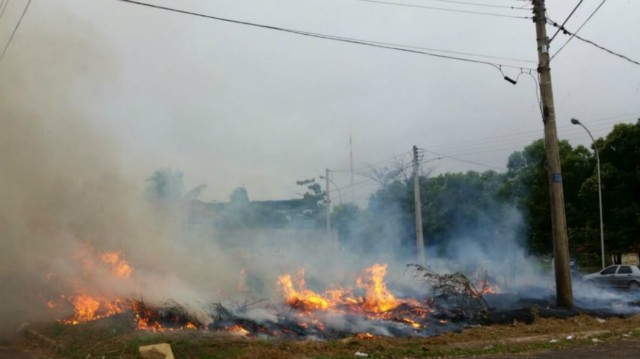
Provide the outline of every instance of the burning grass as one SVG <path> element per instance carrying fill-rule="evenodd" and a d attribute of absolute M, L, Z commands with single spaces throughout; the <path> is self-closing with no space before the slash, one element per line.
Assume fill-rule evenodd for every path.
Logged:
<path fill-rule="evenodd" d="M 170 343 L 176 357 L 185 358 L 353 358 L 355 352 L 367 353 L 372 358 L 453 357 L 475 355 L 525 353 L 576 346 L 599 345 L 594 340 L 605 343 L 621 340 L 640 340 L 640 315 L 624 318 L 614 317 L 604 320 L 588 315 L 578 315 L 568 318 L 537 318 L 529 325 L 519 322 L 503 325 L 496 325 L 470 328 L 460 333 L 446 333 L 439 336 L 426 338 L 397 338 L 360 334 L 337 340 L 321 341 L 296 341 L 263 337 L 245 337 L 226 332 L 202 331 L 178 331 L 157 333 L 136 330 L 130 323 L 132 318 L 123 313 L 118 316 L 72 326 L 59 323 L 38 327 L 38 331 L 58 342 L 61 347 L 57 353 L 37 346 L 37 341 L 27 336 L 21 337 L 17 345 L 42 357 L 79 358 L 95 357 L 116 358 L 139 358 L 138 346 L 162 342 Z"/>
<path fill-rule="evenodd" d="M 45 301 L 42 306 L 58 309 L 63 305 L 71 306 L 75 312 L 72 316 L 59 320 L 57 324 L 37 328 L 47 337 L 60 344 L 62 358 L 77 358 L 97 355 L 122 358 L 137 357 L 137 346 L 161 342 L 170 342 L 177 357 L 245 357 L 249 358 L 316 357 L 352 357 L 356 351 L 369 353 L 374 357 L 416 357 L 487 353 L 486 347 L 506 348 L 504 340 L 516 336 L 548 336 L 557 333 L 560 339 L 569 330 L 600 328 L 602 323 L 586 316 L 575 317 L 577 312 L 555 310 L 544 299 L 508 312 L 491 309 L 485 296 L 508 296 L 494 293 L 500 290 L 485 277 L 472 280 L 460 273 L 437 273 L 420 265 L 411 265 L 418 289 L 408 298 L 395 294 L 385 281 L 387 265 L 376 264 L 362 270 L 352 286 L 330 287 L 323 291 L 307 287 L 303 270 L 294 275 L 284 272 L 274 284 L 282 297 L 242 304 L 237 301 L 200 306 L 196 316 L 193 310 L 173 301 L 160 304 L 105 294 L 91 295 L 80 291 L 76 294 Z M 110 274 L 113 280 L 128 282 L 136 279 L 134 271 L 119 252 L 108 252 L 101 255 L 88 250 L 82 257 L 92 270 Z M 605 336 L 621 330 L 617 328 L 600 333 Z M 561 341 L 552 343 L 558 346 L 572 344 Z M 628 321 L 620 328 L 630 328 L 629 323 L 640 324 Z M 88 261 L 98 257 L 97 265 Z M 496 323 L 505 323 L 501 326 L 485 326 Z M 530 342 L 516 344 L 525 348 Z M 452 348 L 452 343 L 466 343 Z M 550 320 L 544 317 L 564 318 Z M 580 328 L 581 323 L 591 323 Z"/>

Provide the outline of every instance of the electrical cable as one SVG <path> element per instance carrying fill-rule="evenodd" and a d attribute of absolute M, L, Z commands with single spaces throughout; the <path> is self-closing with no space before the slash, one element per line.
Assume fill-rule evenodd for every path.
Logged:
<path fill-rule="evenodd" d="M 489 55 L 475 53 L 446 50 L 409 45 L 369 40 L 356 39 L 352 38 L 340 37 L 334 36 L 337 38 L 355 40 L 375 44 L 385 45 L 404 48 L 425 50 L 438 52 L 472 56 L 484 58 L 496 59 L 503 60 L 519 62 L 528 63 L 537 63 L 537 61 L 529 60 L 525 59 L 504 57 Z"/>
<path fill-rule="evenodd" d="M 393 157 L 387 158 L 371 164 L 353 169 L 354 173 L 356 171 L 368 170 L 379 165 L 387 162 L 396 161 L 396 162 L 406 156 L 411 154 L 411 151 L 407 151 L 398 155 L 394 155 Z M 345 173 L 351 172 L 353 170 L 349 169 L 331 169 L 332 172 Z"/>
<path fill-rule="evenodd" d="M 28 0 L 27 4 L 24 9 L 18 21 L 11 34 L 7 43 L 3 49 L 2 53 L 0 55 L 0 62 L 3 60 L 4 56 L 16 33 L 31 3 L 31 0 Z"/>
<path fill-rule="evenodd" d="M 640 62 L 632 59 L 624 55 L 617 53 L 602 46 L 592 41 L 579 36 L 574 33 L 572 33 L 564 28 L 559 28 L 566 34 L 571 35 L 571 39 L 576 38 L 582 41 L 590 44 L 608 53 L 621 58 L 636 65 L 640 65 Z M 564 48 L 564 44 L 563 47 L 558 50 L 551 58 L 549 62 Z M 555 27 L 560 27 L 556 22 L 551 21 L 551 25 Z M 569 42 L 567 41 L 565 45 Z"/>
<path fill-rule="evenodd" d="M 502 14 L 464 10 L 444 8 L 413 4 L 390 2 L 378 0 L 357 0 L 359 1 L 375 3 L 387 5 L 391 5 L 407 7 L 419 8 L 433 10 L 461 13 L 479 15 L 491 16 L 508 18 L 523 19 L 531 19 L 531 16 L 519 16 Z"/>
<path fill-rule="evenodd" d="M 485 164 L 479 162 L 467 160 L 460 158 L 433 151 L 428 150 L 424 148 L 422 148 L 423 151 L 437 155 L 442 157 L 451 159 L 466 163 L 488 168 L 500 170 L 506 170 L 506 168 Z"/>
<path fill-rule="evenodd" d="M 497 69 L 500 67 L 519 68 L 522 67 L 505 64 L 453 56 L 445 55 L 399 47 L 378 45 L 371 41 L 348 38 L 322 34 L 273 26 L 225 18 L 183 10 L 132 0 L 114 0 L 126 3 L 148 7 L 156 9 L 189 15 L 225 22 L 285 32 L 300 35 L 342 42 L 362 45 L 393 50 L 424 55 L 434 57 L 465 62 L 488 65 Z"/>
<path fill-rule="evenodd" d="M 503 144 L 513 143 L 512 144 L 526 143 L 539 137 L 540 133 L 538 130 L 516 133 L 487 137 L 468 141 L 431 145 L 429 149 L 446 151 L 449 154 L 454 154 L 450 151 L 456 152 L 463 151 L 471 151 L 475 152 L 476 149 L 483 149 L 497 145 L 501 148 Z M 610 128 L 611 124 L 619 123 L 620 120 L 633 119 L 639 117 L 640 113 L 632 113 L 628 114 L 590 121 L 593 125 L 589 127 L 606 129 Z M 569 124 L 565 125 L 559 125 L 558 129 L 567 132 L 574 130 L 578 133 L 582 133 L 581 129 L 576 129 L 574 125 Z"/>
<path fill-rule="evenodd" d="M 589 16 L 580 26 L 575 32 L 574 34 L 577 34 L 587 23 L 596 13 L 603 5 L 606 1 L 607 0 L 602 0 L 602 1 L 597 7 Z M 548 62 L 551 62 L 556 55 L 562 51 L 566 46 L 576 35 L 574 35 L 568 39 L 549 60 Z M 561 27 L 560 30 L 564 30 Z"/>
<path fill-rule="evenodd" d="M 582 4 L 583 0 L 580 0 L 576 6 L 574 8 L 563 22 L 562 24 L 548 42 L 548 44 L 550 44 L 558 34 L 560 31 L 575 12 L 581 4 Z"/>
<path fill-rule="evenodd" d="M 529 8 L 525 8 L 523 7 L 529 4 L 526 4 L 521 7 L 510 6 L 506 5 L 497 5 L 493 4 L 477 3 L 461 1 L 449 0 L 432 0 L 430 1 L 435 1 L 448 3 L 459 4 L 475 6 L 482 7 L 498 8 L 516 10 L 526 10 L 524 11 L 530 10 Z"/>
<path fill-rule="evenodd" d="M 2 17 L 5 12 L 6 8 L 8 7 L 9 1 L 10 0 L 3 0 L 2 6 L 1 4 L 0 6 L 2 9 L 0 11 L 0 17 Z"/>
<path fill-rule="evenodd" d="M 486 150 L 486 146 L 476 146 L 475 149 L 471 148 L 466 152 L 454 151 L 453 153 L 449 152 L 445 154 L 422 148 L 419 148 L 419 151 L 432 153 L 438 155 L 442 158 L 447 158 L 483 167 L 501 170 L 505 170 L 505 168 L 486 164 L 457 157 L 454 155 L 465 154 L 475 154 L 485 152 L 494 152 L 500 150 L 509 149 L 515 147 L 512 145 L 503 145 Z M 495 139 L 502 140 L 506 138 L 511 139 L 515 136 L 522 137 L 531 134 L 530 139 L 523 138 L 524 141 L 510 141 L 513 143 L 522 147 L 529 145 L 533 141 L 538 139 L 539 131 L 529 131 L 529 132 L 506 136 L 494 137 L 473 141 L 452 144 L 431 146 L 431 148 L 463 144 L 468 143 L 468 144 L 488 141 L 495 142 Z M 627 118 L 640 116 L 640 113 L 632 113 L 591 121 L 591 123 L 601 123 L 598 125 L 590 126 L 590 128 L 609 128 L 612 120 L 618 120 L 622 118 Z M 579 139 L 583 137 L 581 129 L 577 129 L 572 125 L 560 125 L 558 129 L 570 129 L 568 131 L 576 134 L 576 138 L 564 136 L 564 139 Z M 340 190 L 351 189 L 355 187 L 360 187 L 365 184 L 370 183 L 377 183 L 374 179 L 368 178 L 358 182 L 353 185 L 338 187 Z M 409 169 L 413 167 L 413 161 L 394 170 L 401 171 Z M 419 162 L 424 163 L 432 161 L 434 159 L 424 159 Z M 370 176 L 367 174 L 357 174 L 364 176 Z M 478 148 L 485 149 L 479 151 Z M 332 173 L 336 171 L 331 170 Z M 518 151 L 516 148 L 514 151 Z"/>

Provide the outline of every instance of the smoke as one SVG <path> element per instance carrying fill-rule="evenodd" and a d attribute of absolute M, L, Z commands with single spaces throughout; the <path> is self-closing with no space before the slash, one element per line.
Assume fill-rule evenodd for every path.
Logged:
<path fill-rule="evenodd" d="M 238 303 L 265 298 L 275 298 L 277 276 L 304 268 L 307 287 L 320 291 L 333 286 L 352 286 L 357 273 L 376 262 L 390 263 L 388 280 L 400 290 L 409 290 L 411 279 L 403 273 L 406 264 L 416 262 L 406 238 L 411 232 L 409 208 L 382 200 L 378 202 L 380 211 L 353 222 L 349 242 L 328 241 L 314 230 L 245 230 L 230 235 L 208 218 L 194 219 L 191 201 L 204 187 L 187 192 L 181 177 L 166 171 L 152 176 L 147 184 L 139 180 L 139 174 L 124 172 L 126 154 L 101 131 L 99 101 L 110 81 L 118 78 L 117 59 L 91 45 L 102 40 L 89 26 L 70 18 L 76 31 L 30 26 L 20 33 L 21 41 L 13 46 L 0 67 L 0 115 L 3 121 L 0 136 L 0 281 L 4 284 L 0 288 L 0 329 L 14 328 L 23 322 L 59 319 L 70 314 L 69 299 L 82 294 L 107 297 L 137 298 L 158 306 L 170 299 L 184 306 L 204 324 L 212 321 L 206 307 L 215 301 Z M 549 287 L 549 276 L 543 274 L 537 262 L 528 256 L 522 241 L 522 219 L 517 210 L 496 204 L 484 209 L 484 213 L 501 213 L 473 226 L 452 222 L 443 252 L 430 245 L 427 249 L 427 265 L 438 271 L 460 270 L 468 275 L 483 271 L 511 289 L 535 284 Z M 124 278 L 114 274 L 114 266 L 101 258 L 104 253 L 115 253 L 133 268 Z M 244 315 L 258 321 L 274 321 L 273 314 L 260 308 L 250 308 Z M 327 315 L 326 323 L 339 328 L 351 326 L 343 317 Z M 385 328 L 372 326 L 365 321 L 361 323 L 363 331 L 385 334 Z"/>
<path fill-rule="evenodd" d="M 193 222 L 188 200 L 200 191 L 185 193 L 180 179 L 160 183 L 159 191 L 150 189 L 151 184 L 139 180 L 139 174 L 125 172 L 123 168 L 133 168 L 126 153 L 103 132 L 100 99 L 108 93 L 109 83 L 118 77 L 118 63 L 103 47 L 92 46 L 104 40 L 90 26 L 68 17 L 73 33 L 63 27 L 27 26 L 0 65 L 0 115 L 3 121 L 0 136 L 0 240 L 0 303 L 1 329 L 12 329 L 24 322 L 60 320 L 73 313 L 69 302 L 84 294 L 100 298 L 138 298 L 149 304 L 161 305 L 170 299 L 185 307 L 203 323 L 212 321 L 206 309 L 210 303 L 272 297 L 276 290 L 277 275 L 304 267 L 309 277 L 309 285 L 321 287 L 352 278 L 357 263 L 340 254 L 333 243 L 323 244 L 311 230 L 288 233 L 249 231 L 237 237 L 241 243 L 227 243 L 222 230 L 214 228 L 206 219 Z M 124 277 L 116 276 L 115 264 L 103 260 L 104 253 L 111 253 L 133 269 Z M 261 310 L 249 314 L 265 318 Z M 162 202 L 149 199 L 162 196 Z"/>
<path fill-rule="evenodd" d="M 0 115 L 3 121 L 0 136 L 0 275 L 1 329 L 13 328 L 23 322 L 55 319 L 69 314 L 68 300 L 80 294 L 100 296 L 136 296 L 151 302 L 173 300 L 196 307 L 234 286 L 239 268 L 210 241 L 205 240 L 211 233 L 197 233 L 201 240 L 190 247 L 183 245 L 179 227 L 181 218 L 171 215 L 161 218 L 142 198 L 142 184 L 131 180 L 136 177 L 123 172 L 123 153 L 99 130 L 96 103 L 104 95 L 108 82 L 118 76 L 116 60 L 100 46 L 100 50 L 91 44 L 101 43 L 101 36 L 93 32 L 90 26 L 68 17 L 74 32 L 67 32 L 64 27 L 51 28 L 31 24 L 22 30 L 0 67 Z M 134 268 L 128 279 L 114 276 L 112 266 L 100 258 L 105 252 L 116 252 Z"/>

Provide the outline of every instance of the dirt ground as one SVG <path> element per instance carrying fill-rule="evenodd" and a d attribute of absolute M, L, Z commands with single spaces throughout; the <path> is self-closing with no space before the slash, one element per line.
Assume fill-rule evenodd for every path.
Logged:
<path fill-rule="evenodd" d="M 549 350 L 536 353 L 523 353 L 515 355 L 496 355 L 482 356 L 483 359 L 520 359 L 524 358 L 533 359 L 573 359 L 577 358 L 584 359 L 593 359 L 612 358 L 617 359 L 636 358 L 640 358 L 640 339 L 630 339 L 626 340 L 615 340 L 610 342 L 600 343 L 592 345 L 581 346 L 557 350 Z"/>

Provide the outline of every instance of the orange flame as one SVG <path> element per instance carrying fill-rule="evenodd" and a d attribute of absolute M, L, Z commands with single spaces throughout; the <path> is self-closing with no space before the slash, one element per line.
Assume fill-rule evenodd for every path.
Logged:
<path fill-rule="evenodd" d="M 478 288 L 479 295 L 492 294 L 496 294 L 501 292 L 500 286 L 491 284 L 488 280 L 484 279 L 481 279 L 476 281 L 476 288 Z"/>
<path fill-rule="evenodd" d="M 73 297 L 71 301 L 74 307 L 74 314 L 72 318 L 63 322 L 67 324 L 71 324 L 75 325 L 84 322 L 91 321 L 115 315 L 124 311 L 124 304 L 120 299 L 110 300 L 109 299 L 81 294 Z"/>
<path fill-rule="evenodd" d="M 246 336 L 250 334 L 251 333 L 240 325 L 233 325 L 235 326 L 228 327 L 224 329 L 225 331 L 239 335 L 244 336 Z"/>
<path fill-rule="evenodd" d="M 278 284 L 283 292 L 284 297 L 287 299 L 288 304 L 295 308 L 297 308 L 308 311 L 315 310 L 327 310 L 329 306 L 329 302 L 320 295 L 308 289 L 304 288 L 304 281 L 303 272 L 299 272 L 302 274 L 298 276 L 298 289 L 295 288 L 291 275 L 287 274 L 283 275 L 278 278 Z"/>
<path fill-rule="evenodd" d="M 291 274 L 286 274 L 279 277 L 278 284 L 286 301 L 290 306 L 307 312 L 316 310 L 355 311 L 369 316 L 383 318 L 383 313 L 393 309 L 404 303 L 419 306 L 418 302 L 414 300 L 405 300 L 397 299 L 387 288 L 384 280 L 387 270 L 387 265 L 376 264 L 364 270 L 362 275 L 357 278 L 357 287 L 366 290 L 363 297 L 354 296 L 352 290 L 347 288 L 332 288 L 320 294 L 305 288 L 304 281 L 304 271 L 299 271 L 295 286 Z M 426 316 L 426 309 L 420 313 Z"/>
<path fill-rule="evenodd" d="M 413 328 L 418 329 L 421 327 L 421 324 L 409 318 L 402 318 L 402 321 L 411 325 Z"/>
<path fill-rule="evenodd" d="M 358 277 L 357 282 L 358 287 L 366 289 L 365 301 L 363 305 L 365 309 L 377 313 L 388 311 L 396 307 L 400 304 L 396 298 L 388 290 L 384 281 L 387 269 L 387 265 L 374 264 L 372 267 L 365 269 L 366 278 Z"/>

